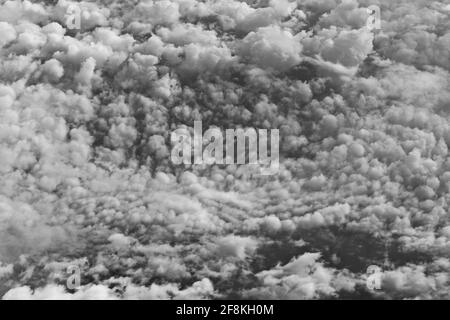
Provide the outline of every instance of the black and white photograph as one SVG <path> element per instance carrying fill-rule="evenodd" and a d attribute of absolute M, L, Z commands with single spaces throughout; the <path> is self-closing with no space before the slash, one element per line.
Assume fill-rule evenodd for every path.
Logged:
<path fill-rule="evenodd" d="M 276 300 L 450 300 L 450 0 L 0 0 L 0 300 L 125 300 L 180 301 L 164 312 L 186 319 L 210 318 L 214 315 L 277 315 Z M 220 307 L 198 306 L 199 301 L 221 301 Z"/>

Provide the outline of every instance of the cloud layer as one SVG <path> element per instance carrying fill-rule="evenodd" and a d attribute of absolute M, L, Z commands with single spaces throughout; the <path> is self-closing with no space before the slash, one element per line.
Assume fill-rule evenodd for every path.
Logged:
<path fill-rule="evenodd" d="M 0 4 L 0 247 L 0 297 L 7 299 L 200 299 L 223 298 L 292 299 L 349 298 L 449 298 L 450 244 L 449 200 L 450 168 L 448 157 L 450 133 L 450 1 L 326 0 L 236 0 L 50 1 L 9 0 Z M 261 178 L 244 166 L 174 166 L 170 161 L 170 132 L 181 126 L 192 126 L 195 120 L 223 129 L 243 127 L 280 129 L 280 174 Z M 381 290 L 371 291 L 366 287 L 367 269 L 371 264 L 383 267 Z M 367 6 L 375 4 L 381 8 L 382 30 L 367 30 Z M 81 289 L 66 289 L 67 267 L 75 265 L 81 269 Z M 64 15 L 75 6 L 81 14 L 80 30 L 70 29 Z"/>

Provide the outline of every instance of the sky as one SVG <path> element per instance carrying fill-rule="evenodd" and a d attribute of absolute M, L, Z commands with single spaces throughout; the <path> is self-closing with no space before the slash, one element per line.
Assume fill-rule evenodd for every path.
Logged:
<path fill-rule="evenodd" d="M 156 0 L 38 1 L 0 0 L 0 299 L 450 299 L 450 162 L 448 158 L 450 132 L 450 1 L 400 0 Z M 195 121 L 202 121 L 204 128 L 234 129 L 239 128 L 280 129 L 280 165 L 278 174 L 261 177 L 244 165 L 174 165 L 170 160 L 172 130 L 192 127 Z M 380 8 L 381 28 L 368 27 L 370 5 Z M 75 289 L 68 287 L 68 268 L 75 266 L 79 270 L 80 284 Z M 370 266 L 378 266 L 379 287 L 374 290 L 368 284 Z M 73 28 L 67 13 L 80 13 L 79 28 Z"/>

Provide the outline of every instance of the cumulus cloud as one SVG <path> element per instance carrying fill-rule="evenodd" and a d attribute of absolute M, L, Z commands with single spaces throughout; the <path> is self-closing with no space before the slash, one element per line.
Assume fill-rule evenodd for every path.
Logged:
<path fill-rule="evenodd" d="M 246 1 L 145 0 L 135 3 L 115 1 L 49 1 L 7 0 L 0 5 L 0 231 L 0 293 L 4 299 L 200 299 L 223 298 L 294 299 L 347 298 L 448 298 L 450 229 L 447 216 L 450 185 L 450 164 L 447 158 L 450 141 L 449 107 L 450 103 L 450 13 L 448 1 L 376 1 L 381 8 L 382 30 L 367 29 L 367 0 Z M 221 130 L 239 128 L 280 129 L 280 162 L 278 174 L 268 177 L 257 176 L 244 165 L 176 165 L 170 161 L 172 129 L 192 127 L 196 119 Z M 369 265 L 381 266 L 382 289 L 373 292 L 365 284 Z M 68 266 L 78 266 L 81 273 L 80 289 L 70 290 L 66 286 Z M 80 29 L 70 28 L 67 12 L 80 12 Z"/>
<path fill-rule="evenodd" d="M 258 31 L 249 33 L 242 41 L 240 48 L 241 55 L 248 58 L 253 63 L 264 68 L 270 68 L 283 71 L 297 64 L 301 61 L 300 55 L 302 50 L 302 46 L 299 38 L 292 35 L 290 31 L 284 30 L 277 26 L 260 27 Z"/>

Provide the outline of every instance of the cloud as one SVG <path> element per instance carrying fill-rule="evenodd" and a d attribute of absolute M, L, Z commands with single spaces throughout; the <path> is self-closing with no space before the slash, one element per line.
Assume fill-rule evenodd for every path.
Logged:
<path fill-rule="evenodd" d="M 449 102 L 449 10 L 445 1 L 380 1 L 382 29 L 370 31 L 366 28 L 368 0 L 238 1 L 146 0 L 134 5 L 117 1 L 29 1 L 9 0 L 0 5 L 0 248 L 0 291 L 4 299 L 195 299 L 230 298 L 301 299 L 374 297 L 424 299 L 448 297 L 449 243 L 447 195 L 450 189 L 448 147 L 450 143 Z M 241 128 L 280 129 L 280 163 L 278 175 L 263 178 L 242 165 L 174 165 L 170 160 L 170 131 L 191 126 L 196 119 L 221 130 Z M 377 294 L 365 288 L 367 266 L 383 266 L 383 287 Z M 80 266 L 82 279 L 80 290 L 67 290 L 65 269 L 72 265 Z M 66 15 L 71 7 L 81 14 L 80 30 L 69 28 Z"/>
<path fill-rule="evenodd" d="M 302 49 L 299 39 L 293 35 L 287 30 L 283 30 L 277 26 L 271 26 L 259 28 L 257 32 L 250 32 L 242 41 L 240 48 L 240 53 L 243 57 L 247 57 L 253 63 L 261 67 L 274 69 L 283 71 L 299 63 L 301 60 L 300 56 Z"/>

